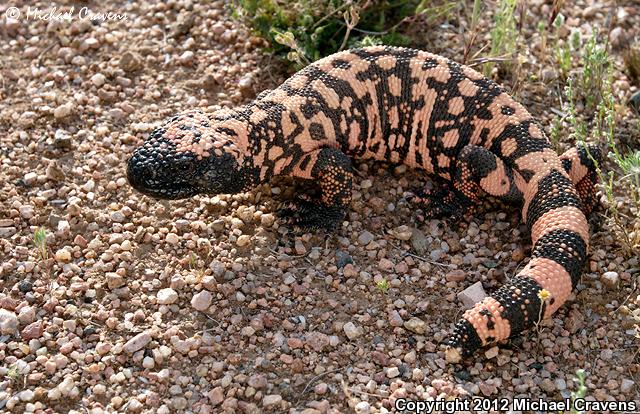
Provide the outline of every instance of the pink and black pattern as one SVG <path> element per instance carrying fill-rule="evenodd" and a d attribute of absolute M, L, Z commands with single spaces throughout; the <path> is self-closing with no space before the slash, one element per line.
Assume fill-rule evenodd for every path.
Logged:
<path fill-rule="evenodd" d="M 430 196 L 414 198 L 430 217 L 448 216 L 458 219 L 473 209 L 482 193 L 525 204 L 521 214 L 532 234 L 533 256 L 523 270 L 506 285 L 465 313 L 447 342 L 449 360 L 456 361 L 480 347 L 512 336 L 534 325 L 541 317 L 547 317 L 563 304 L 575 286 L 586 261 L 589 240 L 587 216 L 595 202 L 595 163 L 600 154 L 595 147 L 577 147 L 558 157 L 532 116 L 497 85 L 472 69 L 436 55 L 413 49 L 378 46 L 341 52 L 318 61 L 297 73 L 276 89 L 263 92 L 250 104 L 209 114 L 192 110 L 175 117 L 156 130 L 129 160 L 127 170 L 130 183 L 141 192 L 159 198 L 184 198 L 200 193 L 214 194 L 243 192 L 280 174 L 316 181 L 321 189 L 319 198 L 302 197 L 279 213 L 289 224 L 303 228 L 336 230 L 343 221 L 351 199 L 352 172 L 350 159 L 373 159 L 405 164 L 449 182 L 445 189 Z"/>

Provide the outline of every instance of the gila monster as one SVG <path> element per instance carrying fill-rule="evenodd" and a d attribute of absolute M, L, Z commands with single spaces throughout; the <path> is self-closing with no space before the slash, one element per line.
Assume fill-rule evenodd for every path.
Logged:
<path fill-rule="evenodd" d="M 317 197 L 302 197 L 281 209 L 279 216 L 298 228 L 335 230 L 341 224 L 350 203 L 353 175 L 350 158 L 401 163 L 441 178 L 446 184 L 441 191 L 412 197 L 430 218 L 451 217 L 456 220 L 473 209 L 482 193 L 524 204 L 521 216 L 531 233 L 533 244 L 530 262 L 508 283 L 464 313 L 446 343 L 448 360 L 455 362 L 472 354 L 478 348 L 513 336 L 553 313 L 565 302 L 579 280 L 586 261 L 589 238 L 587 217 L 595 202 L 596 164 L 601 155 L 595 146 L 577 146 L 558 156 L 533 117 L 498 85 L 471 68 L 434 54 L 407 48 L 376 46 L 340 52 L 322 59 L 297 72 L 276 89 L 264 91 L 247 105 L 208 113 L 194 109 L 173 117 L 153 131 L 128 161 L 127 174 L 130 184 L 141 193 L 158 198 L 179 199 L 202 193 L 212 194 L 245 192 L 279 174 L 318 182 L 320 193 Z"/>

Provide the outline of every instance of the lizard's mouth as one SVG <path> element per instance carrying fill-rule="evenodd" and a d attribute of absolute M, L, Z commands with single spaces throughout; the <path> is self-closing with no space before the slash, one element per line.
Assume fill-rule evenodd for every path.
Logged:
<path fill-rule="evenodd" d="M 200 192 L 197 187 L 185 181 L 162 176 L 157 169 L 138 162 L 132 156 L 127 165 L 127 178 L 132 187 L 141 193 L 148 196 L 159 199 L 180 199 L 194 196 Z"/>
<path fill-rule="evenodd" d="M 158 199 L 167 199 L 171 200 L 188 198 L 198 194 L 199 192 L 195 187 L 189 184 L 176 182 L 167 186 L 157 185 L 157 182 L 152 182 L 143 187 L 137 187 L 132 184 L 133 187 L 143 194 Z"/>

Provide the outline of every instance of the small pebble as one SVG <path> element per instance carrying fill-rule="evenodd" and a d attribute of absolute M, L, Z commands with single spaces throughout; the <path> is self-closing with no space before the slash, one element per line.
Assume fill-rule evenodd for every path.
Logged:
<path fill-rule="evenodd" d="M 204 290 L 199 292 L 192 297 L 191 304 L 196 310 L 203 311 L 207 310 L 211 304 L 212 300 L 212 296 L 210 292 Z"/>
<path fill-rule="evenodd" d="M 388 378 L 394 378 L 399 376 L 400 375 L 399 368 L 397 367 L 392 367 L 388 369 L 386 374 Z"/>
<path fill-rule="evenodd" d="M 370 405 L 369 403 L 365 401 L 360 401 L 362 402 L 357 403 L 355 407 L 355 412 L 358 414 L 369 414 L 370 412 Z"/>
<path fill-rule="evenodd" d="M 613 271 L 610 271 L 603 273 L 600 278 L 603 284 L 610 288 L 615 288 L 618 286 L 620 278 L 618 273 Z"/>
<path fill-rule="evenodd" d="M 4 309 L 0 309 L 0 332 L 4 335 L 11 335 L 17 332 L 18 326 L 18 319 L 15 313 Z"/>
<path fill-rule="evenodd" d="M 178 295 L 176 291 L 170 288 L 165 288 L 158 291 L 156 295 L 157 303 L 161 305 L 167 305 L 175 303 L 178 299 Z"/>
<path fill-rule="evenodd" d="M 355 339 L 359 337 L 363 334 L 363 330 L 352 322 L 348 322 L 343 325 L 343 330 L 347 337 L 351 340 Z"/>
<path fill-rule="evenodd" d="M 358 237 L 358 241 L 360 245 L 365 246 L 369 244 L 370 242 L 374 240 L 374 238 L 373 234 L 367 231 L 362 231 Z"/>
<path fill-rule="evenodd" d="M 281 404 L 282 400 L 281 396 L 277 394 L 270 394 L 272 395 L 267 395 L 263 398 L 262 403 L 262 405 L 266 408 L 270 408 L 275 407 Z"/>
<path fill-rule="evenodd" d="M 106 81 L 106 77 L 102 74 L 101 73 L 97 73 L 91 77 L 91 82 L 98 88 L 104 85 Z"/>
<path fill-rule="evenodd" d="M 416 333 L 420 335 L 424 334 L 426 331 L 427 326 L 425 322 L 419 318 L 413 317 L 404 323 L 404 327 L 410 331 Z"/>
<path fill-rule="evenodd" d="M 70 262 L 72 258 L 71 254 L 68 250 L 64 249 L 59 249 L 61 250 L 56 251 L 55 256 L 56 261 L 65 263 L 66 262 Z"/>
<path fill-rule="evenodd" d="M 145 331 L 138 334 L 125 343 L 123 347 L 124 352 L 133 353 L 145 347 L 151 340 L 151 335 L 146 331 Z"/>
<path fill-rule="evenodd" d="M 251 236 L 247 235 L 242 235 L 238 237 L 236 243 L 239 247 L 244 247 L 250 244 L 251 240 Z"/>
<path fill-rule="evenodd" d="M 166 242 L 172 245 L 175 245 L 179 243 L 180 239 L 178 235 L 174 233 L 168 233 L 165 238 Z"/>
<path fill-rule="evenodd" d="M 491 359 L 496 357 L 499 353 L 499 349 L 498 346 L 494 346 L 485 351 L 485 356 L 487 359 Z"/>
<path fill-rule="evenodd" d="M 485 292 L 481 282 L 477 282 L 472 285 L 457 295 L 459 300 L 461 301 L 465 309 L 471 309 L 474 304 L 479 302 L 487 296 L 486 292 Z"/>
<path fill-rule="evenodd" d="M 57 119 L 62 119 L 67 117 L 71 115 L 72 109 L 73 109 L 71 104 L 63 104 L 65 105 L 58 106 L 54 111 L 54 117 Z"/>

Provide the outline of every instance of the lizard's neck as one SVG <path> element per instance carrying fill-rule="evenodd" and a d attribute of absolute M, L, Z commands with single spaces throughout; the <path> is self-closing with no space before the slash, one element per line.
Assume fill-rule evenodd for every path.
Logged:
<path fill-rule="evenodd" d="M 263 150 L 266 137 L 261 136 L 259 126 L 261 119 L 256 116 L 256 112 L 261 111 L 252 104 L 229 109 L 223 109 L 212 114 L 211 119 L 212 126 L 217 134 L 217 145 L 224 145 L 224 152 L 232 154 L 237 161 L 239 166 L 237 179 L 242 182 L 245 191 L 258 185 L 269 181 L 271 177 L 264 174 L 260 154 Z"/>

